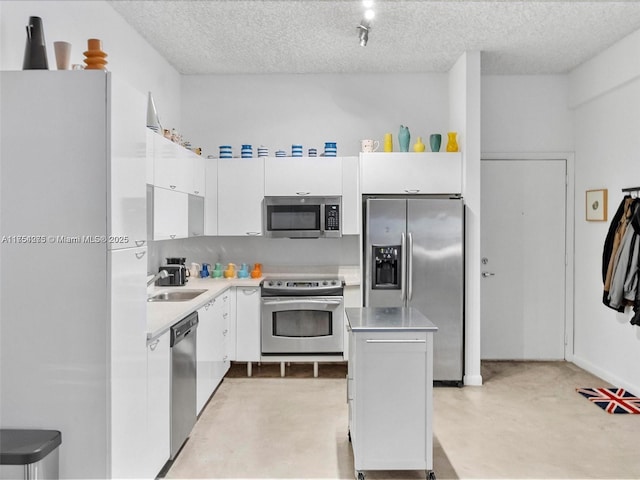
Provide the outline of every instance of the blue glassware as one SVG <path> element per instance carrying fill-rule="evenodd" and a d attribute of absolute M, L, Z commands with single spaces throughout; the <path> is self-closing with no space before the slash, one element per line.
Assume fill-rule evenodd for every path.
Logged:
<path fill-rule="evenodd" d="M 209 272 L 208 267 L 209 269 L 209 264 L 203 263 L 202 265 L 202 269 L 200 273 L 201 278 L 205 278 L 209 277 Z"/>

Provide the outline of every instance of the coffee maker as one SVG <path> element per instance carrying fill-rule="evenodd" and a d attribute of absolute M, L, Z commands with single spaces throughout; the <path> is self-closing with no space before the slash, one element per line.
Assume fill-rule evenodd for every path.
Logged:
<path fill-rule="evenodd" d="M 169 275 L 165 278 L 160 278 L 157 282 L 157 286 L 184 286 L 187 281 L 188 271 L 185 264 L 186 260 L 186 257 L 168 257 L 166 260 L 166 265 L 160 266 L 158 270 L 166 270 Z"/>

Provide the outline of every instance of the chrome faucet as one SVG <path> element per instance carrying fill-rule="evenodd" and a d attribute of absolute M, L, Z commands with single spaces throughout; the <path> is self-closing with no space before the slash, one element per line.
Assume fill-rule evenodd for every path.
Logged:
<path fill-rule="evenodd" d="M 157 280 L 161 278 L 167 278 L 169 275 L 167 271 L 163 269 L 164 270 L 160 270 L 159 273 L 154 276 L 147 282 L 147 286 L 149 286 Z"/>

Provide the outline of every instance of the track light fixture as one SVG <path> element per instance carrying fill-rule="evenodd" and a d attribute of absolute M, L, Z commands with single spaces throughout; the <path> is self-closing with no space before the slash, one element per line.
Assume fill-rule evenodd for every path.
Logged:
<path fill-rule="evenodd" d="M 370 28 L 370 23 L 365 20 L 363 20 L 358 26 L 357 28 L 359 37 L 359 42 L 360 46 L 365 47 L 367 44 L 368 40 L 368 36 Z"/>
<path fill-rule="evenodd" d="M 357 28 L 358 32 L 359 40 L 359 44 L 363 47 L 367 45 L 369 33 L 371 29 L 371 24 L 375 16 L 375 13 L 373 9 L 373 0 L 363 0 L 363 7 L 365 8 L 364 17 L 361 21 Z"/>

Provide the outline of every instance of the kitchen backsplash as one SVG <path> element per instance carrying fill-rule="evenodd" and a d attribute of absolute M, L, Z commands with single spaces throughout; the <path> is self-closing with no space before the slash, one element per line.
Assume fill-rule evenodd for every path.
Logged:
<path fill-rule="evenodd" d="M 312 266 L 351 266 L 359 264 L 359 237 L 354 234 L 335 239 L 272 239 L 261 237 L 205 237 L 149 242 L 148 273 L 155 274 L 164 262 L 166 257 L 186 257 L 187 266 L 192 262 L 214 264 L 218 262 L 224 264 L 231 262 L 236 264 L 245 263 L 251 264 L 262 263 L 264 272 L 274 271 L 275 266 L 278 270 Z"/>

